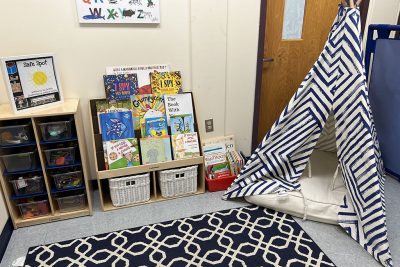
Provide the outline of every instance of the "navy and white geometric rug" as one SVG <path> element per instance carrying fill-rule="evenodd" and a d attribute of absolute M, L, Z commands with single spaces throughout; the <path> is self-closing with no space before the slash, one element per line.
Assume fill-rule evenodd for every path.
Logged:
<path fill-rule="evenodd" d="M 333 262 L 328 258 L 301 227 L 293 219 L 290 215 L 254 206 L 250 206 L 201 215 L 119 231 L 30 248 L 24 266 L 34 267 L 39 266 L 83 266 L 87 267 L 96 266 L 229 266 L 335 266 Z"/>

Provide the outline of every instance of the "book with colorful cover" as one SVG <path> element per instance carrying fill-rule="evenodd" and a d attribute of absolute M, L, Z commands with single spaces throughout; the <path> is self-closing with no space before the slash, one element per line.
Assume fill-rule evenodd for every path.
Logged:
<path fill-rule="evenodd" d="M 216 164 L 207 166 L 207 174 L 208 178 L 213 179 L 228 177 L 232 176 L 229 165 L 226 161 L 225 163 Z"/>
<path fill-rule="evenodd" d="M 164 137 L 159 137 L 141 138 L 140 141 L 141 152 L 142 164 L 148 164 L 168 161 L 172 160 L 171 149 L 171 145 L 169 136 Z"/>
<path fill-rule="evenodd" d="M 197 133 L 193 132 L 194 133 L 189 133 L 172 135 L 171 137 L 172 141 L 172 145 L 174 157 L 175 160 L 178 159 L 190 158 L 198 156 L 200 156 L 200 151 Z"/>
<path fill-rule="evenodd" d="M 194 128 L 193 116 L 190 114 L 184 114 L 182 115 L 178 115 L 172 116 L 170 117 L 171 135 L 179 134 L 192 133 L 195 131 Z"/>
<path fill-rule="evenodd" d="M 150 79 L 152 91 L 153 94 L 175 94 L 182 93 L 182 80 L 180 71 L 163 72 L 159 72 L 155 71 L 151 73 L 150 74 Z"/>
<path fill-rule="evenodd" d="M 131 100 L 126 100 L 115 102 L 109 102 L 108 100 L 102 99 L 104 100 L 96 100 L 96 108 L 98 120 L 99 129 L 99 133 L 103 133 L 101 131 L 100 114 L 105 113 L 117 112 L 126 111 L 130 111 L 131 106 L 130 101 Z"/>
<path fill-rule="evenodd" d="M 107 100 L 114 101 L 129 100 L 131 95 L 139 94 L 138 85 L 137 74 L 122 74 L 120 75 L 104 75 L 103 77 Z"/>
<path fill-rule="evenodd" d="M 168 72 L 170 69 L 169 65 L 165 64 L 159 64 L 155 65 L 148 65 L 126 66 L 115 66 L 106 68 L 106 75 L 131 74 L 136 74 L 138 79 L 138 86 L 139 94 L 151 94 L 152 92 L 150 81 L 150 73 L 155 71 L 162 72 Z"/>
<path fill-rule="evenodd" d="M 128 167 L 136 166 L 140 165 L 140 158 L 139 153 L 138 142 L 136 138 L 128 138 L 126 139 L 116 140 L 110 141 L 106 141 L 106 149 L 107 159 L 108 165 L 110 170 Z"/>
<path fill-rule="evenodd" d="M 227 152 L 235 151 L 235 140 L 234 135 L 227 135 L 229 136 L 224 136 L 212 138 L 204 140 L 202 140 L 202 145 L 203 147 L 207 146 L 218 145 L 224 144 Z"/>
<path fill-rule="evenodd" d="M 167 120 L 165 116 L 161 117 L 147 118 L 145 120 L 145 125 L 146 133 L 145 137 L 157 137 L 168 136 L 168 131 Z"/>
<path fill-rule="evenodd" d="M 231 174 L 236 176 L 239 174 L 245 163 L 245 161 L 243 157 L 239 152 L 235 151 L 231 151 L 227 152 L 227 158 L 230 166 Z"/>
<path fill-rule="evenodd" d="M 148 118 L 160 117 L 165 116 L 165 110 L 164 99 L 162 96 L 151 94 L 145 95 L 131 95 L 131 107 L 135 129 L 136 130 L 145 129 L 145 119 Z M 142 137 L 146 136 L 145 135 L 145 131 L 142 130 Z"/>
<path fill-rule="evenodd" d="M 169 95 L 164 95 L 166 116 L 167 114 L 168 125 L 170 125 L 170 118 L 174 116 L 181 115 L 185 115 L 187 114 L 192 115 L 193 120 L 194 120 L 194 116 L 193 107 L 192 97 L 191 93 L 181 93 L 183 94 Z"/>
<path fill-rule="evenodd" d="M 226 155 L 226 149 L 225 144 L 214 144 L 207 146 L 203 147 L 203 154 L 208 177 L 211 179 L 230 176 L 231 175 L 230 168 Z"/>
<path fill-rule="evenodd" d="M 132 117 L 132 113 L 129 111 L 125 111 L 121 112 L 114 112 L 104 113 L 100 114 L 100 124 L 102 136 L 102 140 L 105 141 L 117 140 L 131 138 L 135 137 Z"/>

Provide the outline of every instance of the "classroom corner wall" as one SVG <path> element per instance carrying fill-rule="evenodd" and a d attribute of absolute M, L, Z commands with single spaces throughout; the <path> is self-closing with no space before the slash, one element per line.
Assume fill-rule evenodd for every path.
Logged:
<path fill-rule="evenodd" d="M 18 55 L 55 52 L 57 59 L 57 68 L 60 75 L 64 98 L 79 98 L 83 117 L 84 128 L 89 159 L 93 157 L 88 103 L 89 99 L 105 97 L 102 79 L 106 66 L 169 63 L 173 69 L 182 71 L 184 89 L 194 94 L 201 137 L 205 138 L 229 134 L 235 134 L 239 149 L 250 154 L 257 49 L 260 0 L 247 1 L 229 0 L 214 1 L 210 0 L 195 1 L 179 0 L 160 1 L 161 7 L 161 23 L 157 25 L 79 25 L 77 16 L 75 1 L 59 1 L 47 0 L 37 1 L 14 0 L 1 2 L 0 9 L 9 11 L 2 14 L 2 21 L 18 21 L 11 30 L 6 23 L 0 24 L 0 32 L 3 36 L 0 57 Z M 0 75 L 0 103 L 9 103 L 2 77 Z M 204 120 L 214 118 L 214 133 L 205 134 Z M 95 166 L 90 159 L 91 179 L 95 179 Z"/>

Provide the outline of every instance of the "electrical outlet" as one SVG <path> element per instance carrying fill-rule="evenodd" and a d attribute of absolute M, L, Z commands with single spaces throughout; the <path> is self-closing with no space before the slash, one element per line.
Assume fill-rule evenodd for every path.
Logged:
<path fill-rule="evenodd" d="M 206 132 L 213 132 L 214 130 L 213 119 L 207 119 L 209 120 L 205 120 L 205 126 Z"/>

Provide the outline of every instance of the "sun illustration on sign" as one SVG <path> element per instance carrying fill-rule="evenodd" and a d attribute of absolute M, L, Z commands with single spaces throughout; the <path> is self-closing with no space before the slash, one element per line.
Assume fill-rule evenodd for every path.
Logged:
<path fill-rule="evenodd" d="M 33 83 L 38 86 L 41 86 L 47 83 L 48 79 L 48 78 L 45 72 L 41 71 L 35 71 L 33 74 L 32 79 Z"/>

